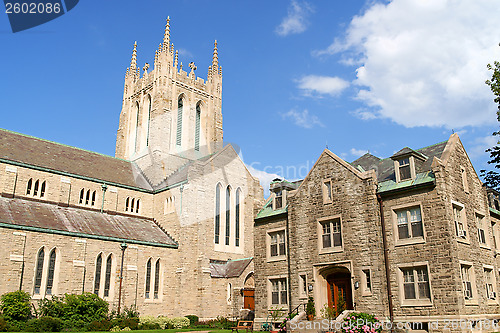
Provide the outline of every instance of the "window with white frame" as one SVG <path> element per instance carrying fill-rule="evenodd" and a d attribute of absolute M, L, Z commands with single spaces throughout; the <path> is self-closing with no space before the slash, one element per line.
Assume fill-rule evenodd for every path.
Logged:
<path fill-rule="evenodd" d="M 285 230 L 280 230 L 278 231 L 271 232 L 269 233 L 270 243 L 270 257 L 277 257 L 284 256 L 286 255 Z"/>
<path fill-rule="evenodd" d="M 80 191 L 79 204 L 82 205 L 87 206 L 91 206 L 91 207 L 95 206 L 96 200 L 96 190 L 92 191 L 89 189 L 82 188 Z"/>
<path fill-rule="evenodd" d="M 422 222 L 421 211 L 420 206 L 402 209 L 396 211 L 398 232 L 398 239 L 402 240 L 403 239 L 423 237 L 423 227 Z"/>
<path fill-rule="evenodd" d="M 486 290 L 486 295 L 487 299 L 491 300 L 495 300 L 496 298 L 496 294 L 494 286 L 494 282 L 493 269 L 484 267 L 485 284 Z"/>
<path fill-rule="evenodd" d="M 284 305 L 288 304 L 287 297 L 287 287 L 286 278 L 280 278 L 276 279 L 270 279 L 271 287 L 271 304 L 274 305 Z"/>
<path fill-rule="evenodd" d="M 478 237 L 480 245 L 487 245 L 486 233 L 485 229 L 484 218 L 482 215 L 476 214 L 475 214 L 477 229 L 478 227 Z"/>
<path fill-rule="evenodd" d="M 153 262 L 152 258 L 149 258 L 146 265 L 145 291 L 145 299 L 152 299 L 150 298 L 159 299 L 160 271 L 160 259 L 156 260 L 154 268 L 154 272 L 153 273 L 152 262 Z"/>
<path fill-rule="evenodd" d="M 125 212 L 135 213 L 139 213 L 140 205 L 140 200 L 138 197 L 137 199 L 135 198 L 127 197 L 125 201 Z"/>
<path fill-rule="evenodd" d="M 467 233 L 464 220 L 465 216 L 464 217 L 463 207 L 457 205 L 453 205 L 453 213 L 456 232 L 456 236 L 463 239 L 467 239 Z"/>
<path fill-rule="evenodd" d="M 465 264 L 461 264 L 461 273 L 462 283 L 463 287 L 464 297 L 466 300 L 471 299 L 473 298 L 474 294 L 473 295 L 472 282 L 472 265 Z"/>
<path fill-rule="evenodd" d="M 411 179 L 410 158 L 408 157 L 396 161 L 398 162 L 398 167 L 399 177 L 400 181 L 405 181 L 403 180 Z"/>
<path fill-rule="evenodd" d="M 320 222 L 322 230 L 322 248 L 324 249 L 336 247 L 341 247 L 342 245 L 341 222 L 340 218 L 336 218 L 336 219 L 325 221 Z"/>
<path fill-rule="evenodd" d="M 428 272 L 427 266 L 420 266 L 416 267 L 412 267 L 400 268 L 403 276 L 403 296 L 404 300 L 430 300 L 430 288 Z"/>

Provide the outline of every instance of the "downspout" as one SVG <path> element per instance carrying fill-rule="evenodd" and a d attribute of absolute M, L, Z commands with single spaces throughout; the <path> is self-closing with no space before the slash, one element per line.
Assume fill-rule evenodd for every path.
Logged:
<path fill-rule="evenodd" d="M 105 195 L 107 188 L 107 186 L 104 182 L 101 186 L 103 192 L 102 197 L 101 213 L 105 212 L 104 211 Z"/>
<path fill-rule="evenodd" d="M 383 249 L 386 280 L 389 312 L 391 326 L 391 332 L 395 331 L 392 324 L 394 321 L 394 313 L 392 299 L 392 293 L 390 279 L 390 271 L 388 253 L 387 241 L 386 236 L 386 232 L 382 198 L 380 194 L 377 194 L 377 200 L 379 205 L 380 213 L 380 220 L 382 232 Z"/>
<path fill-rule="evenodd" d="M 24 237 L 23 245 L 22 260 L 22 264 L 20 278 L 19 290 L 21 291 L 22 289 L 24 275 L 25 265 L 25 258 L 26 240 L 27 234 L 25 233 L 20 232 L 18 233 L 15 232 L 13 233 Z"/>
<path fill-rule="evenodd" d="M 122 288 L 123 274 L 124 260 L 124 256 L 127 246 L 128 245 L 124 242 L 120 244 L 120 245 L 122 253 L 121 260 L 121 264 L 119 282 L 119 288 L 118 305 L 117 314 L 120 315 L 121 302 Z"/>
<path fill-rule="evenodd" d="M 290 315 L 292 311 L 291 294 L 291 273 L 290 252 L 290 233 L 289 224 L 288 213 L 287 211 L 286 218 L 286 230 L 287 250 L 287 260 L 288 280 L 287 286 L 288 292 L 288 311 L 289 315 Z"/>

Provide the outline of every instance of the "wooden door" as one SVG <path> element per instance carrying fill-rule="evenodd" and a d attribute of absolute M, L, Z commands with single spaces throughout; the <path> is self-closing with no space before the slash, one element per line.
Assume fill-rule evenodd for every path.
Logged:
<path fill-rule="evenodd" d="M 254 311 L 255 309 L 255 290 L 253 289 L 243 289 L 244 305 L 243 309 L 248 309 Z"/>
<path fill-rule="evenodd" d="M 353 309 L 352 297 L 351 284 L 351 279 L 348 277 L 336 277 L 335 274 L 327 277 L 328 287 L 328 306 L 338 310 L 340 305 L 340 297 L 342 297 L 345 303 L 345 309 L 349 310 Z"/>

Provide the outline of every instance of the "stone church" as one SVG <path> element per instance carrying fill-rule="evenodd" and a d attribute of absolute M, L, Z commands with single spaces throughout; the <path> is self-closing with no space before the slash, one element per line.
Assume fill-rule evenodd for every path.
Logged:
<path fill-rule="evenodd" d="M 500 213 L 498 193 L 485 188 L 477 175 L 457 134 L 453 134 L 447 141 L 416 150 L 405 147 L 389 158 L 381 159 L 368 153 L 349 164 L 327 149 L 319 157 L 304 180 L 292 182 L 276 179 L 271 185 L 271 195 L 255 218 L 255 246 L 256 326 L 270 321 L 269 312 L 276 309 L 303 314 L 309 297 L 314 300 L 317 317 L 322 318 L 321 310 L 328 306 L 341 310 L 354 310 L 374 314 L 384 321 L 404 325 L 405 332 L 451 332 L 499 331 L 491 328 L 500 318 L 499 292 L 500 285 L 498 248 Z"/>
<path fill-rule="evenodd" d="M 2 274 L 1 293 L 22 289 L 32 295 L 33 300 L 69 293 L 92 292 L 107 300 L 114 309 L 136 306 L 141 315 L 158 315 L 173 316 L 196 315 L 202 318 L 242 316 L 242 309 L 254 309 L 253 218 L 263 200 L 263 192 L 258 180 L 250 174 L 233 146 L 223 144 L 222 97 L 222 69 L 219 64 L 216 41 L 206 80 L 196 76 L 194 62 L 184 69 L 170 38 L 170 24 L 167 18 L 163 40 L 156 52 L 152 69 L 146 63 L 141 71 L 137 64 L 137 44 L 134 45 L 131 63 L 126 72 L 123 98 L 116 143 L 116 156 L 112 157 L 0 129 L 0 243 L 0 267 Z"/>

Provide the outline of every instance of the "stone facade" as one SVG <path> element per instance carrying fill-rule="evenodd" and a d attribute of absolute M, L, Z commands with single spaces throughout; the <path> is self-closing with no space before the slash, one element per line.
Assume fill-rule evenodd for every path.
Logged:
<path fill-rule="evenodd" d="M 317 317 L 325 306 L 342 306 L 336 301 L 342 296 L 348 309 L 374 314 L 383 320 L 397 323 L 414 322 L 427 331 L 477 331 L 483 319 L 487 325 L 499 318 L 499 267 L 496 252 L 498 213 L 488 205 L 487 193 L 476 173 L 457 135 L 453 134 L 447 142 L 413 151 L 407 147 L 388 159 L 382 160 L 368 154 L 349 164 L 326 149 L 304 180 L 289 185 L 289 191 L 282 191 L 285 181 L 272 184 L 272 194 L 255 219 L 256 321 L 262 323 L 268 321 L 269 310 L 280 307 L 290 311 L 303 311 L 308 297 L 314 298 Z M 286 255 L 271 253 L 269 239 L 276 230 L 282 230 L 286 236 Z M 284 289 L 275 282 L 281 279 L 286 285 L 287 300 L 275 293 Z M 278 210 L 273 202 L 286 196 L 287 205 Z M 468 321 L 468 327 L 460 327 L 461 322 Z"/>
<path fill-rule="evenodd" d="M 94 292 L 110 302 L 111 308 L 136 306 L 142 315 L 184 316 L 192 314 L 204 319 L 219 317 L 239 317 L 246 314 L 242 290 L 253 290 L 254 253 L 253 218 L 263 202 L 263 192 L 258 180 L 251 175 L 232 146 L 222 144 L 222 69 L 218 64 L 217 43 L 206 80 L 194 77 L 195 65 L 190 63 L 191 73 L 185 73 L 170 40 L 170 27 L 168 19 L 163 41 L 156 53 L 154 67 L 150 73 L 146 63 L 142 77 L 137 66 L 137 54 L 135 45 L 131 65 L 127 71 L 116 146 L 116 158 L 6 131 L 0 131 L 0 242 L 11 245 L 0 248 L 0 271 L 6 278 L 0 286 L 0 293 L 22 289 L 30 293 L 35 299 L 68 293 Z M 216 265 L 228 271 L 222 274 L 214 269 Z M 183 105 L 180 113 L 178 104 L 181 99 Z M 123 279 L 120 297 L 120 275 Z"/>

